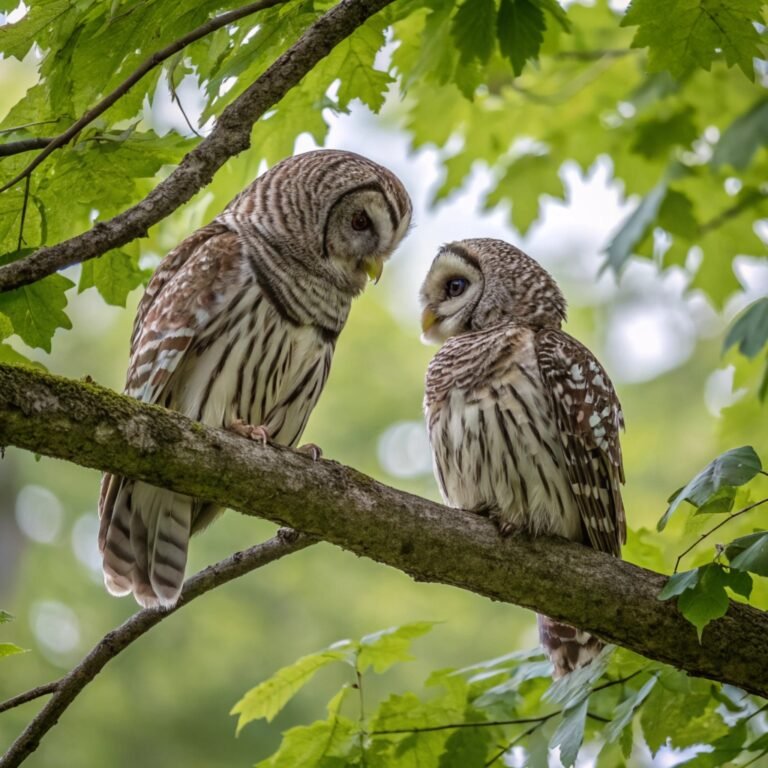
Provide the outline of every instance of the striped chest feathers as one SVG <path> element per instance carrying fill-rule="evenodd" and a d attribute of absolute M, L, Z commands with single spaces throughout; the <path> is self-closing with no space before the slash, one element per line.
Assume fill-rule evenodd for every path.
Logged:
<path fill-rule="evenodd" d="M 226 427 L 237 418 L 254 425 L 264 425 L 277 443 L 294 446 L 298 441 L 329 373 L 333 347 L 313 326 L 292 324 L 282 317 L 254 281 L 244 290 L 240 290 L 236 300 L 211 321 L 206 331 L 189 350 L 174 380 L 174 407 L 191 417 L 212 425 Z"/>
<path fill-rule="evenodd" d="M 482 332 L 454 337 L 448 340 L 432 361 L 427 374 L 425 408 L 437 479 L 445 502 L 453 507 L 490 511 L 517 527 L 539 534 L 553 534 L 579 540 L 581 533 L 579 515 L 565 469 L 565 460 L 546 388 L 541 380 L 536 356 L 534 331 L 523 326 L 507 325 Z"/>

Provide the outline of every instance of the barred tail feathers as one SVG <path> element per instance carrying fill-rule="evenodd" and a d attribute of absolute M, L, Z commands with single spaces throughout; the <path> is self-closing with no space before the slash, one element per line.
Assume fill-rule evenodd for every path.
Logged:
<path fill-rule="evenodd" d="M 603 642 L 596 637 L 576 628 L 542 615 L 537 615 L 540 641 L 541 645 L 548 654 L 553 664 L 553 678 L 558 679 L 578 668 L 588 665 L 592 660 L 598 656 L 604 646 Z"/>
<path fill-rule="evenodd" d="M 142 607 L 171 607 L 176 603 L 183 584 L 194 503 L 192 498 L 143 483 L 114 477 L 111 483 L 120 483 L 116 491 L 103 494 L 102 519 L 99 540 L 103 555 L 103 566 L 105 585 L 110 593 L 120 596 L 133 592 L 135 598 Z"/>

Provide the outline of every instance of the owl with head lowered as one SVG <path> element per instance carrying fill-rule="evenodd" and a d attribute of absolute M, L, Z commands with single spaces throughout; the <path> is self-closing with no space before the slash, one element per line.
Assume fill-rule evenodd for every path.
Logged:
<path fill-rule="evenodd" d="M 536 535 L 559 535 L 618 557 L 626 536 L 625 517 L 620 488 L 624 480 L 619 432 L 623 425 L 622 409 L 609 377 L 592 352 L 560 328 L 566 317 L 566 303 L 554 279 L 536 261 L 508 243 L 493 239 L 471 239 L 444 245 L 435 257 L 421 290 L 423 338 L 443 345 L 429 365 L 424 406 L 436 477 L 444 500 L 449 506 L 491 514 L 504 534 L 517 529 Z M 556 678 L 590 662 L 602 648 L 600 639 L 569 625 L 539 615 L 539 636 L 553 663 Z"/>
<path fill-rule="evenodd" d="M 408 194 L 393 173 L 365 157 L 346 151 L 320 150 L 291 157 L 273 167 L 237 196 L 214 221 L 193 233 L 162 260 L 139 305 L 131 340 L 131 353 L 125 392 L 141 401 L 160 404 L 206 424 L 291 447 L 296 446 L 328 377 L 336 341 L 347 320 L 353 298 L 363 290 L 369 277 L 379 279 L 384 263 L 408 231 L 412 209 Z M 107 590 L 116 595 L 132 594 L 143 607 L 172 606 L 181 592 L 190 535 L 206 526 L 221 510 L 209 502 L 115 475 L 104 475 L 101 488 L 99 541 Z"/>

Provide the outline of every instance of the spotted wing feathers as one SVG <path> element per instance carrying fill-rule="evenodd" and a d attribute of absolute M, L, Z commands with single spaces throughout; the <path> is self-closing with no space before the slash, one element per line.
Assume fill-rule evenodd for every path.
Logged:
<path fill-rule="evenodd" d="M 618 556 L 626 537 L 626 523 L 620 488 L 624 480 L 619 434 L 624 425 L 620 403 L 607 373 L 588 349 L 564 332 L 557 330 L 542 330 L 536 336 L 537 357 L 541 376 L 547 388 L 561 439 L 570 483 L 579 509 L 587 543 L 596 549 Z"/>

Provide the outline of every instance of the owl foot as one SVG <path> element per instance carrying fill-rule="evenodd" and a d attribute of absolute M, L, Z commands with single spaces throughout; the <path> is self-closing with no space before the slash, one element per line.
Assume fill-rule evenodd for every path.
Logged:
<path fill-rule="evenodd" d="M 256 426 L 245 423 L 242 419 L 236 419 L 229 425 L 229 429 L 239 435 L 255 441 L 260 441 L 264 447 L 267 445 L 270 438 L 270 434 L 266 427 L 262 425 Z"/>
<path fill-rule="evenodd" d="M 490 512 L 489 515 L 490 518 L 496 526 L 501 536 L 506 537 L 519 529 L 515 524 L 508 520 L 502 518 L 498 513 Z"/>
<path fill-rule="evenodd" d="M 312 461 L 315 462 L 319 460 L 322 456 L 322 449 L 314 443 L 308 443 L 297 448 L 298 452 L 305 454 L 311 457 Z"/>

